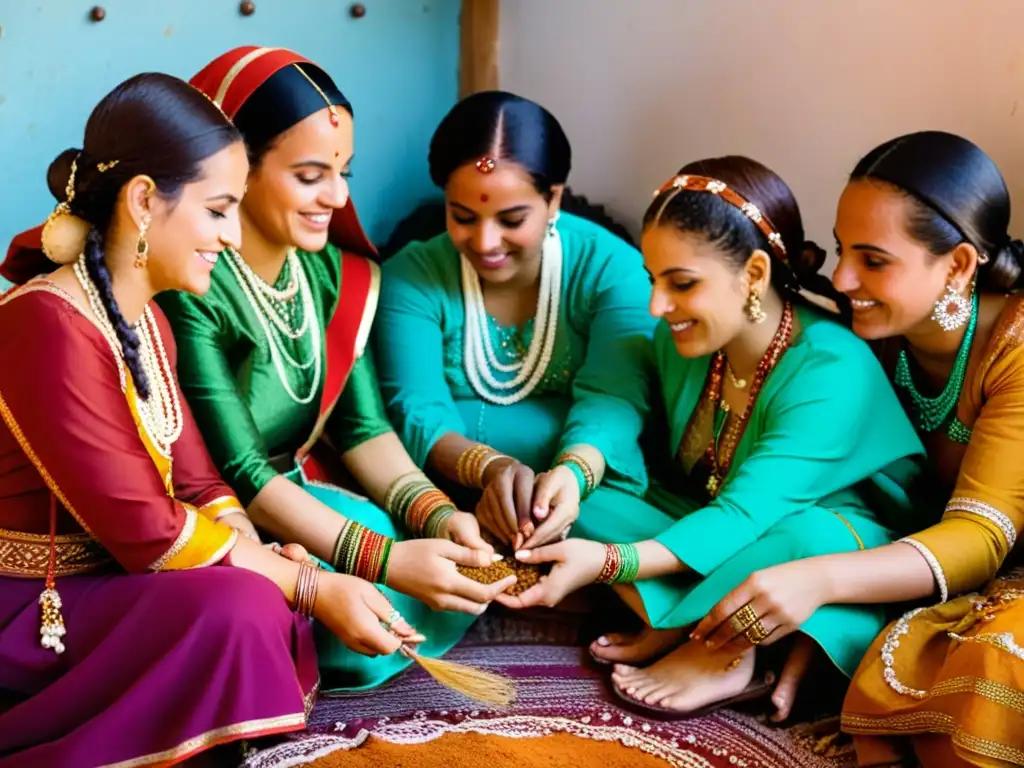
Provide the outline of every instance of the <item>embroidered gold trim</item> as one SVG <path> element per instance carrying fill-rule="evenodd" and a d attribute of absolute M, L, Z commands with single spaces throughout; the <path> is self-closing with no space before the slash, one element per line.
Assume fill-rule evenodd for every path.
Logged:
<path fill-rule="evenodd" d="M 936 733 L 950 736 L 954 745 L 983 756 L 1006 761 L 1012 764 L 1024 765 L 1024 751 L 1008 745 L 974 736 L 961 730 L 952 716 L 941 713 L 924 711 L 884 717 L 867 717 L 843 713 L 841 720 L 843 730 L 853 734 L 876 735 L 890 735 L 894 731 L 900 734 L 909 733 Z"/>
<path fill-rule="evenodd" d="M 945 575 L 940 563 L 928 547 L 914 539 L 910 537 L 904 537 L 898 542 L 908 544 L 915 548 L 926 561 L 932 572 L 939 589 L 940 603 L 944 603 L 948 601 L 949 597 L 948 586 Z"/>
<path fill-rule="evenodd" d="M 355 340 L 355 357 L 359 359 L 363 355 L 371 330 L 373 321 L 378 305 L 381 280 L 381 271 L 379 265 L 369 261 L 371 273 L 370 284 L 363 313 Z"/>
<path fill-rule="evenodd" d="M 1024 648 L 1017 644 L 1011 631 L 999 633 L 981 633 L 971 636 L 965 636 L 952 632 L 948 632 L 949 638 L 962 643 L 975 643 L 991 645 L 1019 659 L 1024 661 Z"/>
<path fill-rule="evenodd" d="M 935 697 L 965 693 L 972 693 L 1012 710 L 1018 714 L 1024 715 L 1024 692 L 1007 685 L 987 679 L 967 676 L 962 676 L 942 681 L 931 690 L 931 696 Z"/>
<path fill-rule="evenodd" d="M 279 49 L 263 47 L 254 50 L 244 56 L 230 68 L 220 85 L 214 97 L 213 101 L 218 107 L 223 108 L 223 102 L 230 87 L 241 72 L 251 63 L 257 59 L 270 52 Z"/>
<path fill-rule="evenodd" d="M 849 530 L 856 542 L 859 550 L 865 550 L 865 546 L 862 539 L 847 518 L 834 509 L 829 509 Z"/>
<path fill-rule="evenodd" d="M 195 532 L 197 523 L 197 513 L 193 508 L 183 505 L 185 512 L 185 521 L 181 531 L 176 539 L 169 549 L 159 558 L 150 565 L 149 569 L 153 571 L 160 571 L 172 559 L 185 548 Z"/>
<path fill-rule="evenodd" d="M 298 730 L 305 726 L 306 719 L 304 714 L 297 713 L 277 717 L 251 721 L 212 730 L 191 739 L 171 749 L 108 765 L 104 768 L 137 768 L 148 765 L 174 763 L 205 748 L 244 737 L 255 737 L 277 733 L 287 730 Z"/>
<path fill-rule="evenodd" d="M 993 506 L 975 499 L 964 497 L 953 497 L 946 506 L 946 512 L 959 511 L 982 517 L 999 527 L 1007 541 L 1008 549 L 1013 548 L 1017 538 L 1016 527 L 1010 517 Z"/>
<path fill-rule="evenodd" d="M 50 547 L 49 535 L 37 534 L 0 529 L 0 576 L 19 578 L 46 578 L 49 563 Z M 83 574 L 97 569 L 111 562 L 110 554 L 87 533 L 56 536 L 55 541 L 55 577 L 61 577 Z"/>

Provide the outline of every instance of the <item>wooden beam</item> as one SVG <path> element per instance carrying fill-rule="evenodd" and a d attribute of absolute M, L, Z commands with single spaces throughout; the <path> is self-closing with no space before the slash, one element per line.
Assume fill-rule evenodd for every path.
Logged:
<path fill-rule="evenodd" d="M 499 88 L 499 32 L 500 0 L 462 0 L 460 25 L 461 29 L 460 58 L 460 98 L 484 90 L 493 90 Z"/>

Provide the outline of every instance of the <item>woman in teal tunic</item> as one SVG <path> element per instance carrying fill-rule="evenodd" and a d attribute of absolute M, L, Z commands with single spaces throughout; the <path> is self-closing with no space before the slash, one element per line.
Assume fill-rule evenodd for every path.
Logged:
<path fill-rule="evenodd" d="M 245 47 L 220 56 L 192 80 L 234 121 L 249 146 L 252 167 L 241 211 L 243 246 L 217 254 L 211 289 L 203 299 L 175 292 L 161 298 L 178 340 L 180 382 L 219 470 L 262 530 L 283 543 L 297 543 L 334 568 L 380 584 L 396 609 L 428 637 L 419 650 L 430 657 L 448 650 L 509 580 L 485 587 L 456 572 L 456 564 L 480 566 L 491 562 L 492 548 L 481 539 L 474 516 L 460 511 L 416 469 L 388 422 L 380 399 L 371 358 L 363 352 L 377 300 L 378 270 L 349 200 L 346 174 L 352 154 L 353 128 L 351 107 L 328 75 L 315 65 L 287 50 Z M 318 639 L 324 687 L 366 688 L 383 682 L 410 663 L 402 654 L 373 658 L 356 655 L 322 631 Z M 338 487 L 344 478 L 355 481 L 376 504 Z"/>
<path fill-rule="evenodd" d="M 730 618 L 748 642 L 740 653 L 713 652 L 682 634 L 753 570 L 813 554 L 854 550 L 890 542 L 892 533 L 879 513 L 897 514 L 907 502 L 901 484 L 913 478 L 922 448 L 874 356 L 860 339 L 798 295 L 798 282 L 821 263 L 805 265 L 803 228 L 793 194 L 772 171 L 747 158 L 728 157 L 689 164 L 660 189 L 645 217 L 642 252 L 653 286 L 650 310 L 660 321 L 655 336 L 655 354 L 668 421 L 673 468 L 663 484 L 654 482 L 645 501 L 625 494 L 594 496 L 586 505 L 570 540 L 517 554 L 524 562 L 555 562 L 551 574 L 518 598 L 498 598 L 514 606 L 553 605 L 569 592 L 591 582 L 615 584 L 617 592 L 650 627 L 636 636 L 607 635 L 590 647 L 597 660 L 616 663 L 612 681 L 620 697 L 649 708 L 683 715 L 768 692 L 770 675 L 755 677 L 755 648 L 768 634 L 746 606 Z M 822 606 L 801 628 L 841 671 L 850 675 L 886 619 L 879 606 Z M 669 652 L 646 669 L 633 666 Z M 799 650 L 805 655 L 815 647 L 804 639 Z"/>
<path fill-rule="evenodd" d="M 650 340 L 654 324 L 645 309 L 649 292 L 638 251 L 601 227 L 558 210 L 570 166 L 570 144 L 556 119 L 540 105 L 504 92 L 484 92 L 457 103 L 438 128 L 430 145 L 430 173 L 446 197 L 447 232 L 425 243 L 413 242 L 385 263 L 380 311 L 374 334 L 381 385 L 393 421 L 415 462 L 459 488 L 483 490 L 476 510 L 482 525 L 504 542 L 534 546 L 559 537 L 578 515 L 580 498 L 599 484 L 641 494 L 646 486 L 646 472 L 638 440 L 646 416 L 650 371 Z"/>

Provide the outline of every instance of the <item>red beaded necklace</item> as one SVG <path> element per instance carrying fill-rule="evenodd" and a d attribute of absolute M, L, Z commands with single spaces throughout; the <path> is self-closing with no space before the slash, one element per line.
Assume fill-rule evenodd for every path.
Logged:
<path fill-rule="evenodd" d="M 758 364 L 744 412 L 739 418 L 729 418 L 729 406 L 721 399 L 726 361 L 725 352 L 718 351 L 712 360 L 704 393 L 715 409 L 713 434 L 705 453 L 705 460 L 711 470 L 705 487 L 712 498 L 717 495 L 729 471 L 735 451 L 744 433 L 758 395 L 766 379 L 790 345 L 793 327 L 793 309 L 790 303 L 786 301 L 779 326 L 767 350 Z M 722 433 L 722 421 L 717 417 L 720 410 L 728 421 L 723 440 L 718 440 Z"/>

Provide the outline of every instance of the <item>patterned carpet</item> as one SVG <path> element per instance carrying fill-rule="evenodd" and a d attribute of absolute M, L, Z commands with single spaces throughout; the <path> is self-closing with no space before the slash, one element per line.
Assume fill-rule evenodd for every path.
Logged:
<path fill-rule="evenodd" d="M 722 711 L 699 719 L 668 721 L 647 718 L 621 708 L 607 686 L 606 671 L 591 661 L 583 645 L 591 635 L 576 616 L 565 614 L 526 617 L 493 609 L 446 658 L 498 671 L 517 680 L 518 700 L 508 712 L 484 710 L 438 685 L 415 666 L 374 693 L 323 698 L 315 705 L 308 732 L 248 756 L 244 768 L 285 768 L 312 763 L 322 768 L 343 765 L 447 766 L 483 764 L 491 768 L 526 764 L 515 750 L 535 756 L 550 747 L 549 758 L 529 765 L 586 767 L 622 765 L 622 750 L 640 750 L 668 765 L 689 768 L 848 768 L 856 763 L 848 740 L 835 736 L 837 720 L 821 717 L 790 727 L 775 727 L 755 712 Z M 470 748 L 476 761 L 453 760 L 452 748 L 458 744 L 460 758 Z M 373 760 L 343 760 L 364 752 L 375 754 Z M 568 763 L 558 759 L 559 754 L 573 755 Z M 804 682 L 813 696 L 814 679 Z M 639 765 L 648 763 L 633 751 Z"/>

